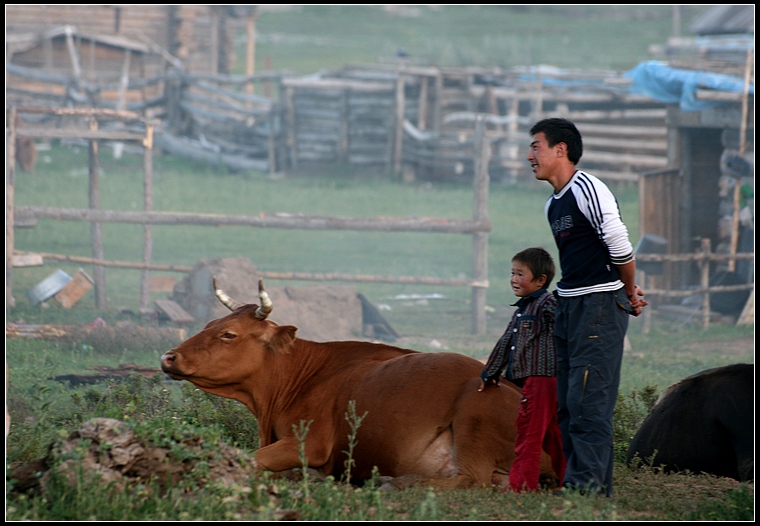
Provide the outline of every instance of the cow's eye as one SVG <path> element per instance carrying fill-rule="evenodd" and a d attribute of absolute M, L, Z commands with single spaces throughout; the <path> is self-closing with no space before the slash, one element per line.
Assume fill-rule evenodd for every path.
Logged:
<path fill-rule="evenodd" d="M 231 340 L 236 338 L 237 336 L 235 333 L 227 331 L 221 335 L 221 338 L 224 340 Z"/>

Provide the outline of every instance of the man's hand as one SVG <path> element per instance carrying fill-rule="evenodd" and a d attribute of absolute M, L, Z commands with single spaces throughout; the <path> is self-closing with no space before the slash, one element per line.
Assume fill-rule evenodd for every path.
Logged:
<path fill-rule="evenodd" d="M 634 293 L 628 296 L 629 301 L 633 309 L 632 315 L 637 316 L 641 314 L 642 310 L 645 306 L 649 305 L 649 302 L 643 299 L 644 294 L 642 289 L 636 284 Z"/>

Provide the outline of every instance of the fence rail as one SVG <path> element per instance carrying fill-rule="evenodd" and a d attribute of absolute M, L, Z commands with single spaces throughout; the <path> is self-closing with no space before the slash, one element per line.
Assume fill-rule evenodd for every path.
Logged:
<path fill-rule="evenodd" d="M 488 286 L 487 261 L 487 236 L 491 229 L 487 208 L 489 183 L 487 165 L 481 158 L 474 161 L 479 168 L 473 181 L 473 219 L 401 217 L 355 218 L 276 213 L 253 216 L 233 216 L 177 212 L 153 211 L 152 154 L 152 128 L 147 126 L 145 136 L 137 134 L 131 139 L 142 141 L 144 148 L 144 210 L 139 212 L 104 210 L 99 207 L 98 158 L 98 136 L 92 134 L 97 128 L 96 120 L 89 120 L 82 129 L 69 128 L 73 136 L 87 137 L 89 141 L 89 187 L 90 207 L 86 209 L 30 206 L 15 206 L 13 200 L 15 166 L 11 147 L 8 164 L 6 218 L 6 305 L 12 305 L 13 230 L 15 217 L 33 223 L 39 219 L 47 219 L 89 222 L 92 226 L 93 258 L 86 261 L 93 264 L 97 308 L 105 308 L 105 287 L 104 270 L 106 266 L 136 268 L 142 269 L 140 309 L 148 309 L 149 271 L 156 268 L 152 261 L 152 224 L 186 225 L 236 225 L 266 228 L 375 231 L 396 232 L 407 231 L 433 233 L 457 233 L 473 235 L 472 277 L 468 279 L 445 279 L 429 277 L 353 275 L 335 273 L 323 274 L 261 272 L 262 277 L 273 279 L 318 280 L 428 284 L 471 287 L 472 293 L 472 331 L 477 334 L 485 334 L 485 293 Z M 144 229 L 143 260 L 141 264 L 107 261 L 104 254 L 100 226 L 106 222 L 142 224 Z M 80 112 L 62 112 L 77 117 L 124 118 L 123 114 L 114 114 L 110 112 L 84 111 Z M 484 138 L 482 118 L 477 125 L 480 155 L 488 155 L 488 150 Z M 85 258 L 48 254 L 48 258 L 84 262 Z M 15 143 L 16 130 L 12 117 L 8 137 L 10 145 Z M 11 105 L 10 114 L 14 118 L 17 108 Z M 172 266 L 171 270 L 180 271 L 180 267 Z"/>
<path fill-rule="evenodd" d="M 704 238 L 701 243 L 701 251 L 693 253 L 669 254 L 636 254 L 636 261 L 643 262 L 663 263 L 668 262 L 693 262 L 700 266 L 700 287 L 684 290 L 655 289 L 647 287 L 647 278 L 646 273 L 642 271 L 645 295 L 669 298 L 682 298 L 695 295 L 702 294 L 701 311 L 701 323 L 704 329 L 709 326 L 711 313 L 711 294 L 741 291 L 747 290 L 754 291 L 754 282 L 732 285 L 710 285 L 711 263 L 732 262 L 739 260 L 754 260 L 754 253 L 738 253 L 728 254 L 712 252 L 710 239 Z M 648 332 L 651 318 L 651 310 L 644 308 L 644 331 Z M 744 309 L 746 312 L 750 301 L 754 302 L 751 294 Z M 744 311 L 737 322 L 741 322 L 746 316 Z"/>

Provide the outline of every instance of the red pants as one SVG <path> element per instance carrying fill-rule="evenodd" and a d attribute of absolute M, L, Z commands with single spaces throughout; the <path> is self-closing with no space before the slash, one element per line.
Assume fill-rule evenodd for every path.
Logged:
<path fill-rule="evenodd" d="M 561 483 L 564 477 L 566 462 L 563 452 L 561 434 L 558 422 L 557 382 L 556 377 L 540 376 L 531 376 L 526 378 L 522 391 L 522 399 L 516 422 L 517 432 L 515 447 L 515 459 L 509 473 L 510 487 L 515 492 L 538 490 L 542 449 L 551 456 L 552 466 Z"/>

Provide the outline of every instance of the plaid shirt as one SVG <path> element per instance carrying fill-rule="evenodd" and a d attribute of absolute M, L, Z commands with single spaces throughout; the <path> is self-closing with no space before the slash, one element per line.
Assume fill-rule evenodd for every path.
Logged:
<path fill-rule="evenodd" d="M 556 351 L 554 343 L 554 324 L 557 301 L 556 297 L 546 289 L 542 289 L 517 301 L 514 305 L 518 307 L 504 333 L 495 345 L 481 374 L 482 380 L 498 380 L 501 374 L 511 380 L 517 380 L 530 376 L 557 376 Z"/>

